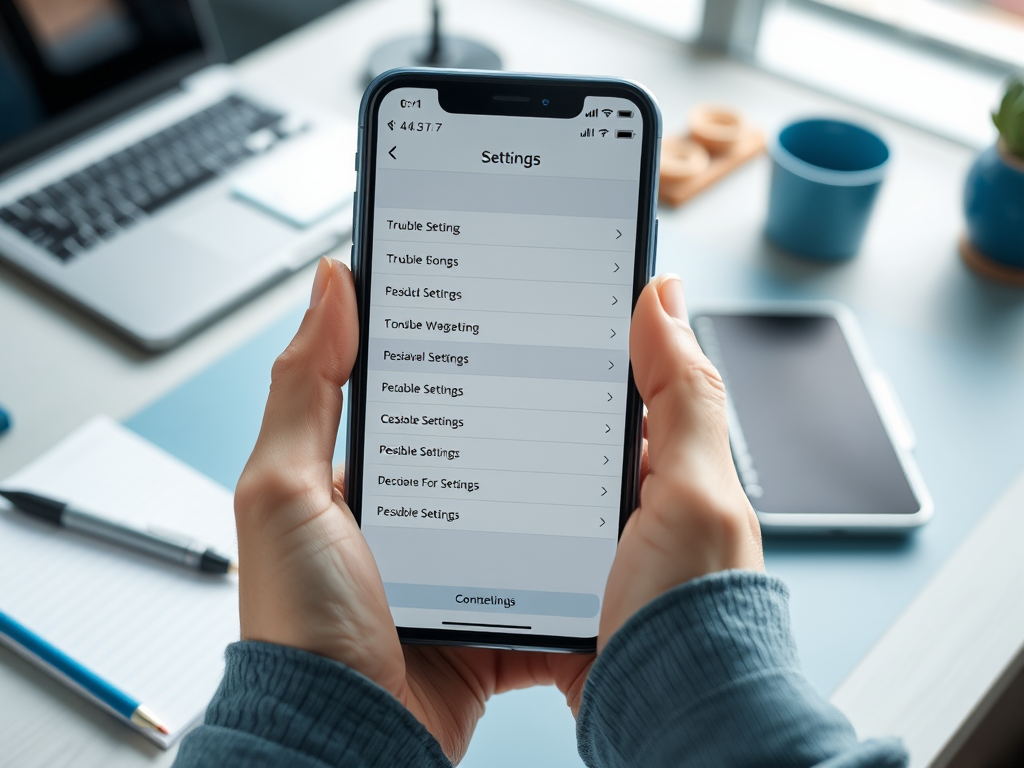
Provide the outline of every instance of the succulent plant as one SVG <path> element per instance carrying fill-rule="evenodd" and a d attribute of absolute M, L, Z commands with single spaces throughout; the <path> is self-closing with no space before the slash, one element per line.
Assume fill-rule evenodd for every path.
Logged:
<path fill-rule="evenodd" d="M 1024 75 L 1017 75 L 1010 80 L 998 111 L 992 114 L 992 118 L 1007 148 L 1011 153 L 1019 158 L 1024 159 Z"/>

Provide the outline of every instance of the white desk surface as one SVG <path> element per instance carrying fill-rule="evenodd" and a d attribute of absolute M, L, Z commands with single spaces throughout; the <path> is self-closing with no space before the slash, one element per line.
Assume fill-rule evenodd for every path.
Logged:
<path fill-rule="evenodd" d="M 962 180 L 974 154 L 969 150 L 730 60 L 705 54 L 563 0 L 447 0 L 445 18 L 450 31 L 485 39 L 501 52 L 508 69 L 626 76 L 645 83 L 660 100 L 667 133 L 683 129 L 690 105 L 706 101 L 734 104 L 771 134 L 793 117 L 824 113 L 857 118 L 881 130 L 893 149 L 893 170 L 882 191 L 864 249 L 856 260 L 838 267 L 815 267 L 778 255 L 762 242 L 767 196 L 768 166 L 763 158 L 746 167 L 679 211 L 661 210 L 661 240 L 712 244 L 714 253 L 779 281 L 846 301 L 877 319 L 970 345 L 1019 371 L 1024 365 L 1024 302 L 1017 293 L 982 283 L 964 270 L 955 253 L 961 227 Z M 272 322 L 307 295 L 313 268 L 293 276 L 172 352 L 156 357 L 143 355 L 6 267 L 0 267 L 0 403 L 12 412 L 15 428 L 0 440 L 0 478 L 17 470 L 98 411 L 122 419 L 152 401 Z M 420 0 L 360 0 L 254 54 L 238 65 L 244 78 L 286 100 L 309 100 L 354 120 L 363 85 L 362 68 L 372 47 L 387 38 L 424 29 L 428 6 Z M 121 766 L 170 763 L 174 753 L 157 750 L 5 651 L 0 652 L 0 755 L 6 766 Z M 658 267 L 681 269 L 684 262 L 662 251 Z M 991 488 L 992 501 L 1003 489 Z"/>

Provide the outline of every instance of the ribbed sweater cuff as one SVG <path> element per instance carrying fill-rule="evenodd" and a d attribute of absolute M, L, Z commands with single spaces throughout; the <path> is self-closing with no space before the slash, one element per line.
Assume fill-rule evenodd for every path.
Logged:
<path fill-rule="evenodd" d="M 780 765 L 813 765 L 857 744 L 854 732 L 843 716 L 814 691 L 799 670 L 789 623 L 787 588 L 779 579 L 755 572 L 731 571 L 702 577 L 671 590 L 641 609 L 611 639 L 592 668 L 585 686 L 577 729 L 581 755 L 589 766 Z"/>
<path fill-rule="evenodd" d="M 252 641 L 230 644 L 226 652 L 226 671 L 220 687 L 207 710 L 205 724 L 247 733 L 333 766 L 343 757 L 347 767 L 369 768 L 402 765 L 451 767 L 432 734 L 389 693 L 360 674 L 339 663 L 297 649 Z"/>

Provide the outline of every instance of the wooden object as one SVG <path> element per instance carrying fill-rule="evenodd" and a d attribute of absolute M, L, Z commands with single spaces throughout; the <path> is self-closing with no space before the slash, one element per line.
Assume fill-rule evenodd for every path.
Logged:
<path fill-rule="evenodd" d="M 960 251 L 963 261 L 976 273 L 987 279 L 1017 288 L 1024 288 L 1024 269 L 1014 268 L 991 259 L 970 243 L 966 235 L 962 235 L 960 241 Z"/>
<path fill-rule="evenodd" d="M 706 172 L 711 162 L 711 156 L 705 147 L 698 143 L 687 138 L 679 137 L 668 137 L 662 140 L 662 149 L 660 170 L 662 183 L 671 182 L 688 181 Z"/>
<path fill-rule="evenodd" d="M 671 136 L 663 139 L 660 175 L 659 200 L 671 206 L 679 206 L 765 150 L 765 141 L 763 132 L 747 123 L 739 113 L 722 107 L 703 105 L 694 108 L 690 114 L 689 134 L 685 137 Z"/>
<path fill-rule="evenodd" d="M 744 135 L 746 124 L 741 115 L 731 109 L 710 105 L 699 105 L 690 110 L 689 123 L 690 138 L 702 145 L 711 153 L 719 155 L 728 153 Z"/>

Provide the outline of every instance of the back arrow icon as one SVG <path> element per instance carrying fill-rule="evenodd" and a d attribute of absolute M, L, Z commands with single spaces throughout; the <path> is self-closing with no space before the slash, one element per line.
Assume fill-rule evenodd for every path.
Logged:
<path fill-rule="evenodd" d="M 397 149 L 397 145 L 391 148 L 388 152 L 388 153 L 392 158 L 397 160 L 397 158 L 395 154 L 394 153 L 395 149 Z"/>

